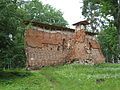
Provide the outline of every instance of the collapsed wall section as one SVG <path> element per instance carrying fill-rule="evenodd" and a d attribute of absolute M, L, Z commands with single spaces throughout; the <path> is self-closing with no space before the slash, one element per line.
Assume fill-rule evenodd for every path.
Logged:
<path fill-rule="evenodd" d="M 101 51 L 101 50 L 100 46 L 95 37 L 96 36 L 94 36 L 87 34 L 84 30 L 80 30 L 76 32 L 74 36 L 74 42 L 75 42 L 72 48 L 73 48 L 71 52 L 70 51 L 67 57 L 71 60 L 76 59 L 79 63 L 86 64 L 94 64 L 103 63 L 105 59 Z"/>

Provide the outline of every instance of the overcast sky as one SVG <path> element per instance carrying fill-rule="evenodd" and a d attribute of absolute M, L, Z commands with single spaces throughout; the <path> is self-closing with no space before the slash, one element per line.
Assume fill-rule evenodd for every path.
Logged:
<path fill-rule="evenodd" d="M 49 4 L 56 8 L 56 9 L 60 9 L 63 13 L 63 18 L 64 16 L 65 20 L 67 20 L 71 28 L 72 28 L 72 24 L 84 19 L 81 12 L 83 11 L 79 8 L 82 7 L 83 3 L 82 5 L 82 0 L 40 0 L 45 4 Z"/>

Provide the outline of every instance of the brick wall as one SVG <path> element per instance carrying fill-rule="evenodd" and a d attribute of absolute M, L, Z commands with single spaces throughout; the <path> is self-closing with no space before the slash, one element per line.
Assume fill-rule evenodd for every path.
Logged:
<path fill-rule="evenodd" d="M 88 63 L 92 64 L 96 63 L 100 63 L 104 62 L 104 58 L 105 59 L 100 49 L 100 46 L 96 40 L 94 36 L 88 35 L 86 34 L 84 30 L 80 30 L 74 33 L 69 31 L 56 31 L 44 30 L 41 28 L 36 27 L 34 30 L 27 30 L 26 34 L 25 35 L 26 51 L 27 59 L 27 63 L 28 67 L 39 67 L 51 65 L 54 65 L 66 63 L 71 63 L 74 59 L 78 60 L 79 63 Z"/>
<path fill-rule="evenodd" d="M 79 30 L 81 31 L 76 32 L 74 40 L 75 40 L 74 47 L 73 46 L 74 50 L 74 53 L 72 53 L 72 59 L 76 58 L 74 59 L 76 59 L 81 63 L 85 63 L 94 64 L 103 63 L 105 59 L 101 51 L 100 45 L 99 44 L 95 38 L 94 36 L 88 35 L 86 34 L 84 30 Z"/>
<path fill-rule="evenodd" d="M 69 36 L 73 34 L 69 33 L 67 35 L 67 32 L 63 33 L 59 32 L 51 33 L 53 32 L 48 32 L 33 30 L 28 30 L 26 33 L 25 41 L 26 43 L 27 61 L 28 59 L 28 67 L 39 66 L 43 66 L 54 65 L 58 64 L 65 63 L 65 59 L 67 54 L 68 54 L 69 50 L 67 47 L 67 43 L 69 39 L 70 38 L 72 38 Z"/>

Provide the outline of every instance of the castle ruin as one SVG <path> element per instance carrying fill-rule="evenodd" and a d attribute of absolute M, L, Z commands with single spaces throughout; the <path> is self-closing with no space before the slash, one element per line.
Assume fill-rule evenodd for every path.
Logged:
<path fill-rule="evenodd" d="M 71 63 L 74 61 L 84 64 L 97 64 L 102 63 L 106 60 L 105 59 L 101 51 L 101 48 L 95 37 L 96 33 L 94 33 L 86 31 L 86 25 L 90 24 L 86 21 L 81 21 L 72 25 L 76 26 L 76 28 L 74 29 L 63 27 L 51 25 L 38 22 L 30 21 L 25 21 L 25 23 L 26 25 L 30 23 L 31 23 L 33 27 L 29 29 L 25 32 L 25 48 L 27 59 L 27 67 L 31 68 L 36 67 L 40 67 L 54 65 L 62 64 L 67 63 Z"/>

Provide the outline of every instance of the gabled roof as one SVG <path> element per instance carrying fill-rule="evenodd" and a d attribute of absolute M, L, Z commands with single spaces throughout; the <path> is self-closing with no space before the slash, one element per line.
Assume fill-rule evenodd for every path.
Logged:
<path fill-rule="evenodd" d="M 91 24 L 86 20 L 82 21 L 80 21 L 76 23 L 72 24 L 75 26 L 76 25 L 86 25 Z"/>

